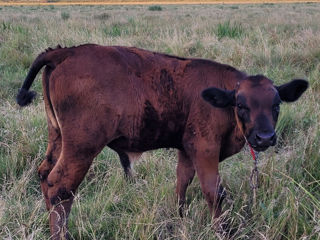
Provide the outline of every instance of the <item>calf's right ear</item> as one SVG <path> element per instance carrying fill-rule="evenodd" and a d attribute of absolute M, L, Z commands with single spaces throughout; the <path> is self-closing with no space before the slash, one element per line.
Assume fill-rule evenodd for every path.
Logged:
<path fill-rule="evenodd" d="M 231 90 L 225 90 L 213 87 L 206 89 L 201 94 L 203 99 L 211 104 L 212 106 L 220 108 L 225 108 L 231 106 L 235 106 L 235 90 L 229 91 Z"/>

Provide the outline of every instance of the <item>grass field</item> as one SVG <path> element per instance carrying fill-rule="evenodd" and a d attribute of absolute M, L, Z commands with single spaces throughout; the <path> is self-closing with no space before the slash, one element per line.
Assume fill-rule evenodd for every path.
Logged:
<path fill-rule="evenodd" d="M 214 231 L 207 207 L 196 178 L 188 189 L 186 217 L 182 219 L 178 217 L 175 195 L 175 180 L 176 154 L 174 150 L 159 150 L 145 153 L 135 167 L 136 177 L 133 183 L 126 183 L 117 155 L 107 148 L 95 160 L 85 180 L 81 185 L 75 199 L 70 218 L 70 231 L 73 239 L 177 239 L 181 240 L 220 239 L 320 239 L 320 113 L 319 99 L 320 95 L 320 4 L 313 3 L 297 4 L 267 4 L 255 5 L 162 5 L 156 8 L 146 6 L 0 6 L 0 239 L 49 239 L 48 216 L 39 186 L 37 168 L 44 156 L 47 138 L 46 122 L 41 92 L 40 76 L 32 88 L 38 92 L 37 100 L 29 107 L 21 109 L 16 105 L 14 98 L 34 58 L 47 47 L 53 47 L 57 45 L 71 46 L 89 42 L 107 45 L 119 45 L 134 46 L 181 56 L 206 58 L 232 65 L 251 74 L 264 74 L 279 84 L 286 82 L 293 78 L 306 78 L 310 83 L 310 88 L 297 103 L 282 105 L 277 131 L 280 138 L 277 146 L 261 154 L 259 166 L 260 172 L 260 187 L 257 192 L 257 205 L 253 208 L 251 199 L 252 195 L 248 182 L 252 164 L 249 152 L 245 150 L 222 163 L 220 169 L 223 183 L 228 193 L 221 219 L 230 225 L 229 231 Z"/>

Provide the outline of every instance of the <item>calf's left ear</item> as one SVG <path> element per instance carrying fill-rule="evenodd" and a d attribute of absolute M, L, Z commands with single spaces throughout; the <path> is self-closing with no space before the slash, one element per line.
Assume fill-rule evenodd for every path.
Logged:
<path fill-rule="evenodd" d="M 215 107 L 222 108 L 223 108 L 236 105 L 235 104 L 235 92 L 234 90 L 230 91 L 231 90 L 225 90 L 217 88 L 211 87 L 212 88 L 205 89 L 202 93 L 202 98 L 208 102 Z"/>
<path fill-rule="evenodd" d="M 280 86 L 276 86 L 276 90 L 277 89 L 281 100 L 287 102 L 293 102 L 297 100 L 303 93 L 307 89 L 309 84 L 308 83 L 306 80 L 296 79 L 288 83 L 284 84 Z"/>

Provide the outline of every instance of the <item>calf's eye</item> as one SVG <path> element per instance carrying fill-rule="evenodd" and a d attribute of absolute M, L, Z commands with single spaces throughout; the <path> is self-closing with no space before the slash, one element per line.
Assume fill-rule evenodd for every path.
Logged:
<path fill-rule="evenodd" d="M 243 109 L 245 107 L 240 103 L 238 103 L 237 106 L 239 109 Z"/>
<path fill-rule="evenodd" d="M 250 109 L 244 105 L 240 103 L 238 103 L 237 106 L 238 110 L 244 110 L 248 111 Z"/>

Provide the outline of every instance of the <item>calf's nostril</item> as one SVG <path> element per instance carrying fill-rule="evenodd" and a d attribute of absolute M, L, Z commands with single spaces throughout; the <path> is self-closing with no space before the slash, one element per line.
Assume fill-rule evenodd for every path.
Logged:
<path fill-rule="evenodd" d="M 275 133 L 273 132 L 274 133 L 266 134 L 261 134 L 257 133 L 255 138 L 257 142 L 258 145 L 269 145 L 273 143 L 275 137 Z"/>
<path fill-rule="evenodd" d="M 261 141 L 262 140 L 260 136 L 258 135 L 260 134 L 256 134 L 256 139 L 257 141 Z"/>
<path fill-rule="evenodd" d="M 256 137 L 256 141 L 258 145 L 261 145 L 263 142 L 263 140 L 257 133 Z"/>

